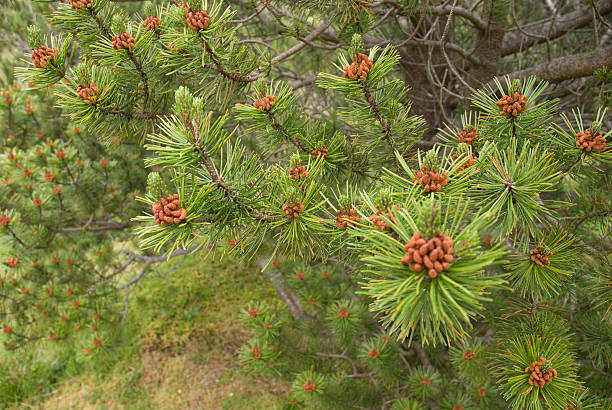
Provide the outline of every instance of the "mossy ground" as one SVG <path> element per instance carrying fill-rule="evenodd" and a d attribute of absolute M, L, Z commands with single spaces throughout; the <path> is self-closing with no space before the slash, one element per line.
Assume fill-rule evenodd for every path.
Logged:
<path fill-rule="evenodd" d="M 158 268 L 159 276 L 154 273 L 141 280 L 131 293 L 129 314 L 125 324 L 112 338 L 113 342 L 92 356 L 85 356 L 60 344 L 44 343 L 38 347 L 8 354 L 0 353 L 0 408 L 85 409 L 273 409 L 289 389 L 275 380 L 247 373 L 238 363 L 237 350 L 250 336 L 239 320 L 240 311 L 253 299 L 277 303 L 275 291 L 256 267 L 241 264 L 229 258 L 219 263 L 204 255 L 190 255 L 181 266 L 169 275 L 163 275 L 172 268 L 172 263 Z"/>

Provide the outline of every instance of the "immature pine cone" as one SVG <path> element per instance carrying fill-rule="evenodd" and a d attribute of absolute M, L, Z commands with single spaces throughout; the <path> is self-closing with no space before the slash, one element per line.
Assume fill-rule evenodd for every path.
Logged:
<path fill-rule="evenodd" d="M 135 40 L 130 33 L 126 31 L 120 35 L 113 36 L 112 43 L 113 48 L 117 50 L 124 49 L 131 50 L 135 45 Z"/>
<path fill-rule="evenodd" d="M 325 145 L 323 144 L 311 151 L 314 160 L 315 159 L 317 159 L 322 156 L 322 157 L 326 157 L 328 155 L 328 151 Z"/>
<path fill-rule="evenodd" d="M 316 387 L 314 381 L 311 380 L 306 382 L 302 386 L 304 390 L 308 392 L 311 392 L 316 390 Z"/>
<path fill-rule="evenodd" d="M 553 255 L 552 251 L 547 253 L 542 251 L 542 246 L 538 246 L 530 251 L 530 259 L 540 267 L 544 266 L 545 265 L 550 265 L 550 263 L 549 256 Z"/>
<path fill-rule="evenodd" d="M 603 132 L 599 132 L 599 134 L 594 136 L 592 133 L 590 128 L 587 128 L 584 132 L 580 132 L 576 134 L 577 139 L 576 144 L 579 148 L 588 152 L 603 152 L 606 148 L 606 140 L 603 136 Z"/>
<path fill-rule="evenodd" d="M 283 211 L 285 211 L 287 218 L 291 219 L 292 218 L 297 218 L 302 211 L 304 210 L 304 205 L 300 204 L 300 200 L 298 197 L 298 199 L 294 201 L 292 205 L 288 203 L 282 206 Z"/>
<path fill-rule="evenodd" d="M 389 225 L 379 216 L 383 214 L 390 220 L 395 221 L 393 216 L 392 215 L 389 211 L 385 212 L 381 211 L 377 206 L 377 211 L 375 215 L 369 217 L 369 219 L 374 225 L 377 229 L 380 229 L 384 231 L 387 231 L 391 229 Z M 396 209 L 400 209 L 396 206 L 395 207 Z"/>
<path fill-rule="evenodd" d="M 470 126 L 466 127 L 461 131 L 457 134 L 459 144 L 460 143 L 464 143 L 468 145 L 468 146 L 479 137 L 479 134 L 473 126 Z"/>
<path fill-rule="evenodd" d="M 468 360 L 472 359 L 476 356 L 474 352 L 473 351 L 468 349 L 463 352 L 462 357 L 464 359 L 468 359 Z"/>
<path fill-rule="evenodd" d="M 152 204 L 152 210 L 153 210 L 156 223 L 162 226 L 166 226 L 172 223 L 179 224 L 186 216 L 186 210 L 180 207 L 180 201 L 177 193 L 173 195 L 168 194 L 166 198 L 161 197 L 160 202 L 156 202 Z"/>
<path fill-rule="evenodd" d="M 47 47 L 43 44 L 40 48 L 32 50 L 31 57 L 33 64 L 38 68 L 43 68 L 47 66 L 54 58 L 58 51 L 57 49 Z"/>
<path fill-rule="evenodd" d="M 436 171 L 430 170 L 425 167 L 425 164 L 421 164 L 420 171 L 416 171 L 416 176 L 414 179 L 414 183 L 419 183 L 423 186 L 426 193 L 431 192 L 437 192 L 441 191 L 444 186 L 448 183 L 447 177 L 447 173 L 440 174 Z"/>
<path fill-rule="evenodd" d="M 95 104 L 96 100 L 99 90 L 97 86 L 91 81 L 90 81 L 88 86 L 79 85 L 77 89 L 77 93 L 82 100 L 87 104 Z"/>
<path fill-rule="evenodd" d="M 540 361 L 533 361 L 531 365 L 525 369 L 525 372 L 531 373 L 529 380 L 529 384 L 533 386 L 538 386 L 542 388 L 552 382 L 553 378 L 557 377 L 557 372 L 551 365 L 550 361 L 546 360 L 543 355 L 540 357 Z"/>
<path fill-rule="evenodd" d="M 501 108 L 500 115 L 505 116 L 511 116 L 516 117 L 518 114 L 526 109 L 526 103 L 527 99 L 520 93 L 514 92 L 512 96 L 508 95 L 505 95 L 499 100 L 494 104 Z"/>
<path fill-rule="evenodd" d="M 354 225 L 360 222 L 360 218 L 357 215 L 357 209 L 349 209 L 346 213 L 340 209 L 336 211 L 338 216 L 335 219 L 337 227 L 341 230 L 345 230 L 349 225 Z"/>
<path fill-rule="evenodd" d="M 294 180 L 300 181 L 305 180 L 308 176 L 308 172 L 304 166 L 301 165 L 294 168 L 290 168 L 289 173 L 290 178 Z"/>
<path fill-rule="evenodd" d="M 11 219 L 8 215 L 4 214 L 1 214 L 0 217 L 0 226 L 6 226 L 10 223 Z"/>
<path fill-rule="evenodd" d="M 92 5 L 92 0 L 70 0 L 70 5 L 72 9 L 77 10 L 81 8 L 91 9 Z"/>
<path fill-rule="evenodd" d="M 193 10 L 187 9 L 186 25 L 193 31 L 197 31 L 208 28 L 210 21 L 210 17 L 206 10 L 202 10 L 194 12 Z"/>
<path fill-rule="evenodd" d="M 250 349 L 252 356 L 256 359 L 260 359 L 261 357 L 261 350 L 258 346 L 257 348 L 251 348 L 251 351 Z"/>
<path fill-rule="evenodd" d="M 274 104 L 276 98 L 277 97 L 268 95 L 268 96 L 263 97 L 261 100 L 257 100 L 253 102 L 253 106 L 259 110 L 260 111 L 269 111 Z"/>
<path fill-rule="evenodd" d="M 6 263 L 9 267 L 14 268 L 15 268 L 19 266 L 19 262 L 18 258 L 14 257 L 9 257 L 6 259 Z"/>
<path fill-rule="evenodd" d="M 147 30 L 157 32 L 158 29 L 161 22 L 160 18 L 152 15 L 148 17 L 143 21 L 143 24 Z"/>
<path fill-rule="evenodd" d="M 453 158 L 454 162 L 458 163 L 461 162 L 461 165 L 457 168 L 456 172 L 458 173 L 462 173 L 462 172 L 476 164 L 476 159 L 471 155 L 468 156 L 470 157 L 465 158 L 464 154 L 461 155 L 453 154 Z"/>
<path fill-rule="evenodd" d="M 359 53 L 356 60 L 355 58 L 351 64 L 343 67 L 344 77 L 353 80 L 366 78 L 373 64 L 373 60 L 369 59 L 367 55 Z"/>
<path fill-rule="evenodd" d="M 454 261 L 453 250 L 453 239 L 441 233 L 428 240 L 422 238 L 420 232 L 415 232 L 404 248 L 406 252 L 404 257 L 399 264 L 404 265 L 408 265 L 411 271 L 418 273 L 424 269 L 428 269 L 428 274 L 431 278 L 435 278 L 439 273 L 450 268 L 450 263 Z"/>

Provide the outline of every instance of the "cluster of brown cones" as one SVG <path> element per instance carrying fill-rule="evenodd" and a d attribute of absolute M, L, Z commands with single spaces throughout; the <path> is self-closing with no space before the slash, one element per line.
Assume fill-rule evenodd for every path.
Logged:
<path fill-rule="evenodd" d="M 369 59 L 367 55 L 359 53 L 352 63 L 343 67 L 344 77 L 353 80 L 362 79 L 366 78 L 373 64 L 373 60 Z"/>
<path fill-rule="evenodd" d="M 77 10 L 81 8 L 85 8 L 88 9 L 92 8 L 92 0 L 70 0 L 70 5 L 72 9 Z"/>
<path fill-rule="evenodd" d="M 545 265 L 550 265 L 550 263 L 549 256 L 553 255 L 553 252 L 547 252 L 543 251 L 541 244 L 540 246 L 538 246 L 534 249 L 530 250 L 530 259 L 540 267 L 544 266 Z"/>
<path fill-rule="evenodd" d="M 511 95 L 505 95 L 499 100 L 495 103 L 501 110 L 499 114 L 503 116 L 510 116 L 515 117 L 521 112 L 525 110 L 527 106 L 527 100 L 525 96 L 519 92 L 515 92 Z"/>
<path fill-rule="evenodd" d="M 461 163 L 461 165 L 457 168 L 456 172 L 458 173 L 462 173 L 462 172 L 476 164 L 476 159 L 471 155 L 470 155 L 466 158 L 464 154 L 460 155 L 454 154 L 453 155 L 452 157 L 455 163 Z"/>
<path fill-rule="evenodd" d="M 533 386 L 538 386 L 542 388 L 552 382 L 553 378 L 557 377 L 557 371 L 553 368 L 549 361 L 545 359 L 542 354 L 539 361 L 533 361 L 529 367 L 525 368 L 525 372 L 531 373 L 529 380 L 529 384 Z"/>
<path fill-rule="evenodd" d="M 112 43 L 113 48 L 117 50 L 124 49 L 131 50 L 135 45 L 135 40 L 130 33 L 126 31 L 122 34 L 113 36 Z"/>
<path fill-rule="evenodd" d="M 402 265 L 407 265 L 411 271 L 418 273 L 426 269 L 430 277 L 435 278 L 441 272 L 450 268 L 450 263 L 454 260 L 453 251 L 453 239 L 441 233 L 427 240 L 421 236 L 421 232 L 415 232 L 404 248 L 406 252 L 400 263 Z"/>
<path fill-rule="evenodd" d="M 99 90 L 97 86 L 91 81 L 90 81 L 88 86 L 79 85 L 77 89 L 77 93 L 82 100 L 87 104 L 95 104 Z"/>
<path fill-rule="evenodd" d="M 425 164 L 421 164 L 420 171 L 415 172 L 416 176 L 413 181 L 423 186 L 426 193 L 431 192 L 437 192 L 441 191 L 444 186 L 448 183 L 447 173 L 440 174 L 436 171 L 428 169 Z"/>
<path fill-rule="evenodd" d="M 390 226 L 379 216 L 383 214 L 390 220 L 394 222 L 394 218 L 389 211 L 385 212 L 384 212 L 379 209 L 378 208 L 376 214 L 368 218 L 374 224 L 375 228 L 380 229 L 384 231 L 386 231 L 390 230 Z M 398 209 L 397 206 L 396 209 Z"/>
<path fill-rule="evenodd" d="M 459 144 L 460 143 L 464 143 L 468 145 L 469 146 L 474 141 L 478 139 L 479 135 L 479 134 L 474 126 L 467 126 L 461 131 L 457 134 Z"/>
<path fill-rule="evenodd" d="M 146 18 L 143 22 L 143 24 L 147 30 L 157 32 L 158 29 L 161 23 L 161 21 L 159 17 L 151 15 Z"/>
<path fill-rule="evenodd" d="M 283 205 L 282 209 L 285 213 L 288 219 L 299 217 L 300 211 L 301 213 L 304 209 L 304 205 L 301 204 L 299 198 L 297 198 L 292 204 L 286 203 L 288 204 Z"/>
<path fill-rule="evenodd" d="M 211 20 L 209 15 L 206 10 L 193 11 L 186 3 L 182 7 L 187 10 L 186 23 L 191 30 L 196 31 L 207 29 L 209 25 Z"/>
<path fill-rule="evenodd" d="M 350 225 L 354 225 L 360 222 L 360 218 L 357 215 L 357 209 L 350 209 L 346 212 L 339 209 L 338 208 L 337 213 L 338 216 L 335 219 L 338 229 L 344 230 Z"/>
<path fill-rule="evenodd" d="M 32 50 L 31 57 L 33 63 L 35 67 L 39 68 L 43 68 L 47 66 L 54 58 L 58 51 L 57 49 L 47 47 L 43 44 L 40 48 Z"/>
<path fill-rule="evenodd" d="M 152 204 L 152 209 L 154 213 L 155 222 L 162 226 L 166 226 L 172 223 L 179 224 L 186 216 L 186 211 L 181 205 L 178 194 L 173 194 L 175 195 L 168 194 L 166 198 L 161 197 L 160 201 Z"/>
<path fill-rule="evenodd" d="M 587 128 L 584 132 L 580 132 L 576 134 L 577 139 L 576 142 L 577 147 L 588 152 L 603 152 L 606 148 L 606 140 L 603 136 L 603 132 L 599 132 L 597 135 L 593 135 L 591 129 Z"/>
<path fill-rule="evenodd" d="M 252 105 L 260 111 L 269 111 L 274 104 L 276 98 L 277 97 L 268 95 L 259 100 L 255 100 Z"/>
<path fill-rule="evenodd" d="M 301 165 L 293 168 L 290 168 L 289 173 L 290 178 L 294 180 L 301 181 L 305 180 L 307 178 L 309 174 L 305 167 L 306 166 Z"/>
<path fill-rule="evenodd" d="M 318 159 L 320 157 L 325 157 L 329 154 L 328 151 L 328 150 L 324 144 L 323 144 L 311 151 L 311 153 L 314 159 Z"/>

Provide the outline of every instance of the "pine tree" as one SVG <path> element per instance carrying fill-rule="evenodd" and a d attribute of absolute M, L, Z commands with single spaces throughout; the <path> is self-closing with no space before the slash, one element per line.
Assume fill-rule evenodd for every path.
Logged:
<path fill-rule="evenodd" d="M 401 52 L 391 44 L 371 45 L 367 33 L 374 31 L 368 2 L 301 1 L 269 12 L 284 30 L 282 39 L 267 48 L 284 47 L 291 35 L 301 42 L 268 58 L 245 42 L 246 6 L 235 9 L 215 0 L 144 5 L 134 16 L 109 0 L 58 2 L 49 19 L 58 31 L 46 34 L 36 25 L 28 29 L 30 51 L 18 73 L 26 84 L 3 91 L 5 183 L 0 221 L 6 240 L 6 272 L 2 278 L 5 347 L 15 349 L 34 339 L 67 340 L 76 326 L 96 328 L 108 316 L 108 329 L 122 317 L 111 313 L 120 289 L 125 291 L 127 315 L 129 290 L 146 272 L 127 280 L 121 275 L 134 259 L 149 263 L 209 247 L 258 261 L 287 306 L 269 306 L 257 301 L 241 308 L 253 338 L 239 352 L 240 363 L 257 374 L 270 374 L 288 381 L 293 389 L 286 399 L 287 407 L 335 408 L 546 409 L 610 408 L 612 301 L 609 222 L 612 211 L 610 131 L 602 96 L 592 117 L 578 109 L 567 111 L 548 92 L 549 84 L 536 78 L 499 78 L 473 92 L 462 118 L 437 131 L 436 144 L 423 143 L 425 119 L 411 113 L 408 87 L 396 74 Z M 316 93 L 301 93 L 284 80 L 280 66 L 332 27 L 340 39 L 335 62 L 315 76 Z M 131 252 L 125 264 L 112 257 L 113 238 L 91 235 L 133 225 L 142 249 L 161 256 Z M 411 1 L 396 5 L 414 12 L 428 7 L 427 2 Z M 500 7 L 489 7 L 491 27 L 503 21 Z M 307 59 L 286 66 L 309 72 Z M 37 117 L 37 107 L 49 107 L 48 100 L 58 105 Z M 295 27 L 285 24 L 288 9 L 295 14 Z M 91 347 L 100 347 L 103 340 L 94 333 Z M 79 130 L 69 129 L 68 118 Z"/>

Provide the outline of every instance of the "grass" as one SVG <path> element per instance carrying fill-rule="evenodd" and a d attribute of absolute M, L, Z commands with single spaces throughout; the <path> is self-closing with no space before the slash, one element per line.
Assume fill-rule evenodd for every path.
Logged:
<path fill-rule="evenodd" d="M 160 266 L 160 275 L 151 275 L 140 282 L 130 296 L 130 312 L 124 327 L 117 331 L 112 345 L 105 345 L 103 352 L 85 358 L 73 351 L 41 345 L 18 355 L 0 356 L 0 408 L 83 409 L 182 409 L 195 408 L 218 409 L 270 409 L 278 406 L 278 398 L 285 395 L 289 387 L 273 380 L 248 373 L 238 365 L 237 350 L 250 336 L 239 320 L 240 311 L 252 300 L 264 300 L 273 304 L 278 302 L 275 292 L 256 267 L 241 265 L 230 259 L 220 263 L 200 255 L 191 255 L 173 274 L 162 275 L 170 266 Z"/>

